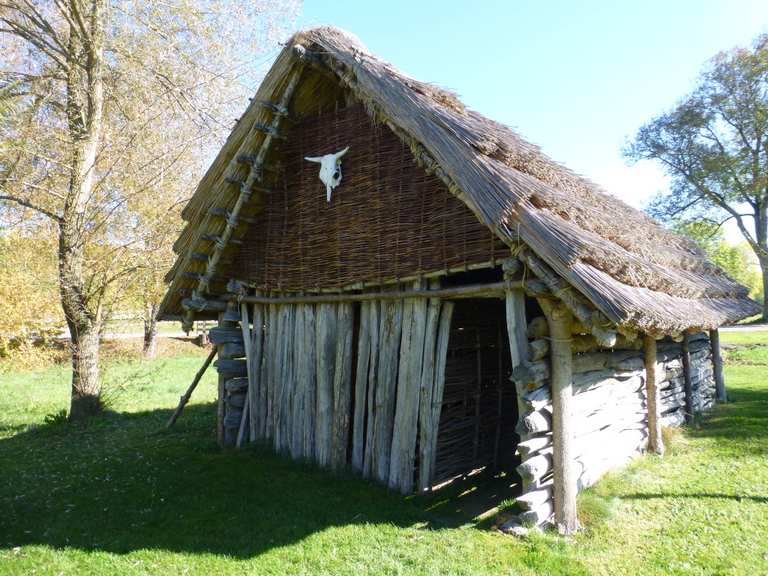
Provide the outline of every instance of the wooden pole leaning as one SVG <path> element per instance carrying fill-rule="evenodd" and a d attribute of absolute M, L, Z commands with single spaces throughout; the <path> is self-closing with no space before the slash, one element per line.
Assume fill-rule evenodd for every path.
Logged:
<path fill-rule="evenodd" d="M 551 387 L 552 409 L 554 519 L 559 532 L 566 535 L 574 533 L 579 527 L 576 504 L 577 486 L 574 471 L 575 453 L 572 414 L 572 399 L 573 393 L 572 380 L 573 374 L 571 336 L 572 313 L 563 303 L 545 299 L 539 299 L 540 304 L 548 321 L 551 343 Z"/>
<path fill-rule="evenodd" d="M 646 395 L 649 443 L 649 450 L 659 455 L 663 455 L 664 448 L 661 430 L 660 407 L 660 396 L 657 384 L 658 380 L 657 367 L 657 345 L 656 340 L 653 336 L 646 334 L 644 337 L 644 358 L 646 378 Z"/>
<path fill-rule="evenodd" d="M 211 351 L 201 367 L 196 374 L 192 382 L 184 394 L 180 397 L 179 404 L 165 426 L 169 429 L 174 426 L 175 422 L 177 421 L 195 389 L 201 380 L 207 369 L 210 365 L 217 353 L 218 350 L 215 346 Z"/>
<path fill-rule="evenodd" d="M 724 378 L 723 363 L 721 354 L 719 332 L 718 328 L 709 332 L 710 342 L 711 348 L 714 377 L 716 389 L 716 398 L 718 403 L 724 403 L 728 401 Z"/>

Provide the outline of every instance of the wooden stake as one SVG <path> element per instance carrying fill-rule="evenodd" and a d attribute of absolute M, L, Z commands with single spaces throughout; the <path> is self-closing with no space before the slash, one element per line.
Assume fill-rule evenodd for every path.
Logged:
<path fill-rule="evenodd" d="M 333 380 L 333 413 L 331 455 L 331 464 L 334 469 L 340 470 L 347 465 L 347 460 L 351 414 L 352 388 L 352 361 L 353 309 L 351 303 L 343 303 L 336 306 L 336 341 Z"/>
<path fill-rule="evenodd" d="M 240 448 L 246 433 L 250 426 L 247 425 L 252 417 L 250 414 L 250 398 L 252 394 L 253 374 L 253 369 L 252 364 L 253 360 L 252 347 L 252 341 L 248 308 L 248 304 L 241 302 L 241 327 L 246 359 L 246 365 L 248 380 L 248 387 L 246 393 L 246 400 L 243 409 L 235 447 Z"/>
<path fill-rule="evenodd" d="M 353 435 L 352 452 L 352 469 L 359 473 L 363 473 L 366 431 L 365 430 L 365 419 L 367 406 L 369 371 L 369 366 L 371 354 L 370 319 L 369 309 L 373 304 L 369 302 L 363 302 L 360 308 L 360 318 L 357 351 L 357 361 L 355 375 L 354 416 L 352 431 Z"/>
<path fill-rule="evenodd" d="M 685 404 L 685 421 L 689 424 L 693 422 L 694 416 L 694 409 L 692 384 L 691 361 L 689 346 L 689 335 L 686 331 L 683 335 L 682 348 L 682 359 L 684 382 Z"/>
<path fill-rule="evenodd" d="M 188 402 L 193 392 L 201 380 L 204 374 L 216 355 L 218 350 L 215 346 L 206 359 L 201 367 L 197 372 L 192 382 L 184 394 L 180 397 L 179 404 L 167 423 L 166 428 L 171 428 L 180 416 L 184 408 Z"/>
<path fill-rule="evenodd" d="M 727 402 L 727 393 L 725 385 L 722 359 L 720 346 L 719 329 L 714 329 L 709 332 L 710 342 L 712 353 L 712 358 L 713 368 L 716 390 L 716 396 L 717 402 L 723 403 Z"/>
<path fill-rule="evenodd" d="M 661 431 L 660 406 L 659 390 L 657 384 L 658 379 L 656 358 L 657 356 L 657 346 L 656 339 L 650 335 L 645 335 L 644 340 L 644 356 L 646 380 L 646 390 L 647 412 L 649 439 L 649 449 L 653 452 L 659 455 L 663 455 L 664 449 Z"/>
<path fill-rule="evenodd" d="M 559 531 L 564 534 L 573 534 L 578 528 L 576 502 L 577 486 L 573 468 L 575 455 L 573 443 L 572 414 L 572 365 L 571 330 L 572 314 L 564 305 L 541 298 L 540 304 L 547 317 L 550 330 L 551 344 L 551 374 L 553 456 L 554 498 L 554 511 L 555 523 Z"/>

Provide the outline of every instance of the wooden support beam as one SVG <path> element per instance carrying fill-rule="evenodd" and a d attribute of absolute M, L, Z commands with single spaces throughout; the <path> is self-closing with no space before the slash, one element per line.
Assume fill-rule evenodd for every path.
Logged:
<path fill-rule="evenodd" d="M 288 109 L 284 106 L 273 102 L 262 100 L 252 100 L 252 103 L 255 105 L 268 110 L 277 115 L 284 116 L 288 116 Z"/>
<path fill-rule="evenodd" d="M 473 298 L 504 298 L 509 288 L 520 288 L 522 284 L 521 280 L 514 282 L 502 282 L 487 284 L 459 286 L 434 290 L 412 290 L 380 292 L 285 296 L 281 297 L 247 296 L 242 298 L 242 302 L 268 304 L 295 304 L 357 302 L 380 300 L 400 300 L 414 298 L 433 298 L 450 299 Z"/>
<path fill-rule="evenodd" d="M 644 355 L 645 369 L 647 413 L 649 440 L 649 450 L 659 455 L 663 455 L 664 451 L 663 441 L 661 432 L 660 401 L 659 390 L 657 384 L 659 375 L 657 373 L 657 344 L 656 340 L 653 336 L 646 334 L 644 337 Z"/>
<path fill-rule="evenodd" d="M 229 176 L 224 179 L 229 183 L 238 186 L 243 194 L 251 195 L 255 192 L 257 192 L 268 195 L 276 192 L 276 190 L 260 186 L 253 184 L 249 184 L 247 180 L 242 180 L 233 176 Z M 251 155 L 242 155 L 238 157 L 238 162 L 248 164 L 252 164 L 255 160 L 256 157 Z"/>
<path fill-rule="evenodd" d="M 554 514 L 556 528 L 563 534 L 573 534 L 579 527 L 576 505 L 577 486 L 575 474 L 575 451 L 573 435 L 572 408 L 572 365 L 571 330 L 572 314 L 565 305 L 541 298 L 540 304 L 548 320 L 551 338 L 551 389 L 552 403 L 553 471 Z"/>
<path fill-rule="evenodd" d="M 683 335 L 682 346 L 682 359 L 684 382 L 685 404 L 685 421 L 689 424 L 693 422 L 694 416 L 693 394 L 692 383 L 691 361 L 689 345 L 689 335 L 686 331 Z"/>
<path fill-rule="evenodd" d="M 533 272 L 539 278 L 544 282 L 555 297 L 561 300 L 576 317 L 594 336 L 602 346 L 612 348 L 616 345 L 617 333 L 615 329 L 611 328 L 611 323 L 603 314 L 589 304 L 564 280 L 553 271 L 546 263 L 541 260 L 529 249 L 521 250 L 520 257 Z"/>
<path fill-rule="evenodd" d="M 233 236 L 237 226 L 232 223 L 237 221 L 241 210 L 249 201 L 255 184 L 261 180 L 266 158 L 279 127 L 281 116 L 275 115 L 264 136 L 258 151 L 249 163 L 250 165 L 246 179 L 240 183 L 240 192 L 231 210 L 231 214 L 224 229 L 215 241 L 215 249 L 207 261 L 205 274 L 199 279 L 194 295 L 201 296 L 208 291 L 210 281 L 214 274 L 224 250 L 230 242 L 235 240 Z M 301 58 L 290 73 L 277 105 L 287 109 L 293 96 L 293 92 L 298 84 L 303 72 L 303 64 Z M 186 311 L 184 323 L 185 328 L 191 325 L 194 315 L 192 311 Z M 251 143 L 254 132 L 258 132 L 260 127 L 256 124 L 251 127 L 250 133 L 246 141 Z M 234 171 L 235 166 L 230 164 L 230 176 Z"/>
<path fill-rule="evenodd" d="M 223 249 L 227 243 L 235 245 L 239 245 L 243 243 L 242 239 L 231 238 L 230 237 L 226 243 L 222 237 L 222 236 L 214 234 L 206 233 L 201 235 L 201 239 L 210 242 L 214 244 L 219 248 Z"/>
<path fill-rule="evenodd" d="M 221 207 L 213 207 L 208 211 L 211 215 L 225 219 L 233 223 L 233 225 L 237 225 L 238 223 L 253 224 L 257 222 L 256 218 L 240 215 L 236 217 L 233 216 L 230 211 L 225 208 Z"/>
<path fill-rule="evenodd" d="M 213 360 L 217 353 L 217 348 L 214 347 L 194 377 L 192 382 L 184 394 L 180 397 L 179 404 L 167 423 L 165 428 L 170 428 L 174 426 L 175 422 L 177 421 L 195 389 Z"/>
<path fill-rule="evenodd" d="M 197 297 L 193 297 L 191 298 L 186 298 L 182 299 L 182 308 L 186 310 L 191 310 L 197 312 L 205 311 L 218 312 L 224 312 L 227 307 L 227 303 L 220 300 L 213 300 Z"/>
<path fill-rule="evenodd" d="M 714 377 L 716 389 L 716 396 L 717 402 L 724 403 L 728 401 L 724 378 L 723 363 L 721 354 L 719 332 L 718 328 L 709 332 L 710 343 L 712 354 L 712 358 Z"/>

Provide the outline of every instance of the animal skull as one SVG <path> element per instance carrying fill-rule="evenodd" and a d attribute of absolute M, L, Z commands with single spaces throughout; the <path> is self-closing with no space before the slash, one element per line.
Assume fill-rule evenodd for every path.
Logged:
<path fill-rule="evenodd" d="M 313 157 L 305 157 L 305 160 L 320 164 L 319 179 L 326 185 L 327 197 L 327 202 L 331 202 L 331 195 L 334 188 L 339 185 L 342 178 L 341 165 L 341 158 L 345 155 L 349 148 L 347 147 L 342 150 L 333 154 L 327 154 L 323 156 Z"/>

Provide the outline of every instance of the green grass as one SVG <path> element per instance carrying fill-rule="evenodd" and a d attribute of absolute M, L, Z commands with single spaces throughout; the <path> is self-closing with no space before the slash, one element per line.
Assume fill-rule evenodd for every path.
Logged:
<path fill-rule="evenodd" d="M 670 439 L 671 448 L 665 458 L 643 457 L 580 496 L 580 514 L 588 526 L 570 541 L 547 533 L 522 541 L 490 529 L 492 521 L 467 518 L 449 492 L 430 498 L 403 498 L 352 476 L 331 474 L 257 450 L 221 453 L 214 444 L 213 430 L 214 377 L 209 373 L 173 432 L 161 430 L 176 402 L 202 360 L 197 356 L 112 365 L 105 374 L 112 410 L 83 428 L 43 420 L 67 406 L 68 376 L 66 369 L 0 374 L 0 574 L 622 574 L 765 574 L 768 570 L 768 365 L 729 365 L 727 375 L 732 403 L 720 407 L 698 427 Z"/>
<path fill-rule="evenodd" d="M 744 330 L 740 331 L 731 331 L 727 332 L 723 331 L 720 332 L 721 345 L 743 345 L 752 344 L 768 346 L 768 330 Z"/>

